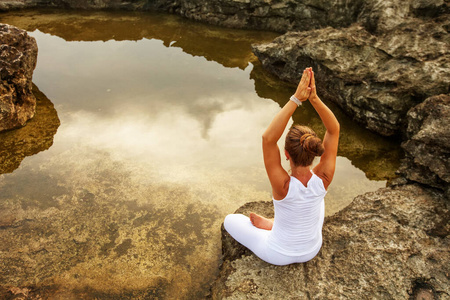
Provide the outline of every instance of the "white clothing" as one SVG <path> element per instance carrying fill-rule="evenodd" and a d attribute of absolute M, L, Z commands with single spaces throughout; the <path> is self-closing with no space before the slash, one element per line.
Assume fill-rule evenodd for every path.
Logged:
<path fill-rule="evenodd" d="M 321 248 L 322 242 L 322 229 L 324 218 L 324 198 L 326 194 L 326 190 L 321 179 L 314 173 L 308 182 L 306 187 L 296 178 L 291 175 L 288 193 L 284 199 L 280 200 L 273 200 L 275 212 L 275 216 L 272 230 L 266 230 L 258 228 L 253 225 L 248 217 L 238 214 L 232 214 L 227 216 L 224 222 L 224 226 L 228 233 L 240 243 L 248 248 L 266 262 L 277 265 L 282 265 L 305 262 L 315 257 Z"/>

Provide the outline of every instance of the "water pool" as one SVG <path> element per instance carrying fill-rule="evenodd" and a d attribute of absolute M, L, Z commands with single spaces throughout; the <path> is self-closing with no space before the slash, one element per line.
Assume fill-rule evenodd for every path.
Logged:
<path fill-rule="evenodd" d="M 220 262 L 220 226 L 225 216 L 247 202 L 270 200 L 270 188 L 262 162 L 261 135 L 271 119 L 296 89 L 272 77 L 263 70 L 250 49 L 250 44 L 271 41 L 277 34 L 263 32 L 225 29 L 197 23 L 169 15 L 151 13 L 46 11 L 12 12 L 0 15 L 0 21 L 25 29 L 38 41 L 38 61 L 33 80 L 41 92 L 36 91 L 39 103 L 36 118 L 20 130 L 0 134 L 3 144 L 0 155 L 3 161 L 0 179 L 0 276 L 3 289 L 11 287 L 33 287 L 34 292 L 58 299 L 132 298 L 193 299 L 206 297 Z M 355 196 L 385 186 L 396 170 L 400 153 L 398 144 L 375 135 L 360 127 L 331 104 L 340 122 L 342 134 L 335 179 L 325 200 L 327 215 L 333 214 L 349 204 Z M 293 116 L 293 121 L 307 124 L 323 134 L 320 120 L 310 105 L 306 104 Z"/>

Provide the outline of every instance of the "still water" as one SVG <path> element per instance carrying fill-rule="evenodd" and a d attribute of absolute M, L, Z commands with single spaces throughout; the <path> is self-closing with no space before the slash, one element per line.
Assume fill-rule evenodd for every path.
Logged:
<path fill-rule="evenodd" d="M 270 200 L 270 188 L 262 162 L 261 133 L 295 89 L 266 73 L 251 52 L 250 44 L 271 41 L 277 34 L 263 32 L 223 29 L 185 20 L 174 16 L 150 13 L 26 11 L 0 14 L 0 21 L 25 29 L 38 41 L 38 62 L 33 79 L 38 100 L 37 116 L 22 129 L 1 134 L 0 205 L 0 292 L 15 290 L 10 287 L 28 287 L 28 292 L 55 299 L 127 299 L 131 298 L 190 299 L 205 298 L 220 264 L 220 226 L 225 216 L 247 202 Z M 325 200 L 327 216 L 348 205 L 356 195 L 383 187 L 394 174 L 399 158 L 399 145 L 363 130 L 330 104 L 341 124 L 342 133 L 335 179 Z M 324 128 L 310 104 L 305 104 L 294 114 L 293 121 L 310 125 L 322 135 Z"/>

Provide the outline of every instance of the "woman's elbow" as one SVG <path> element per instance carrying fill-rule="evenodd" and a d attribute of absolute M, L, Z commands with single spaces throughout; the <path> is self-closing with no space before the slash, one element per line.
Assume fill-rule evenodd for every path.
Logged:
<path fill-rule="evenodd" d="M 262 144 L 269 144 L 274 142 L 276 143 L 276 141 L 274 141 L 274 140 L 269 134 L 265 133 L 262 136 Z"/>
<path fill-rule="evenodd" d="M 331 133 L 329 134 L 339 135 L 340 129 L 340 125 L 338 121 L 336 120 L 335 124 L 332 126 L 333 127 L 329 129 L 331 130 L 327 130 Z"/>

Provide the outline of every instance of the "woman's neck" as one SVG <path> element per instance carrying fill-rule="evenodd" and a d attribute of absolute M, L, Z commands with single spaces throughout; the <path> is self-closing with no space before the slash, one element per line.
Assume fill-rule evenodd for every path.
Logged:
<path fill-rule="evenodd" d="M 301 166 L 295 166 L 291 165 L 291 175 L 299 180 L 306 186 L 311 177 L 312 177 L 311 168 L 310 166 L 305 166 L 307 167 Z"/>

